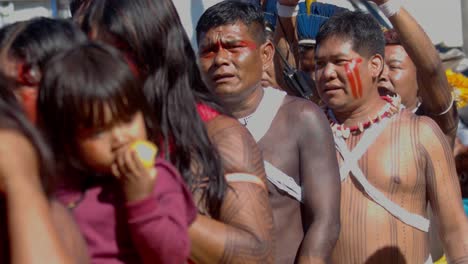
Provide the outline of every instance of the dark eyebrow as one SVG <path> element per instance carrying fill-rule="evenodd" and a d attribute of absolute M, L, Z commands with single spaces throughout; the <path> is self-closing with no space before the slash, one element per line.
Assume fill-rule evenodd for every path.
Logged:
<path fill-rule="evenodd" d="M 393 62 L 402 63 L 403 61 L 404 60 L 397 59 L 392 59 L 387 62 L 389 63 L 395 63 Z"/>

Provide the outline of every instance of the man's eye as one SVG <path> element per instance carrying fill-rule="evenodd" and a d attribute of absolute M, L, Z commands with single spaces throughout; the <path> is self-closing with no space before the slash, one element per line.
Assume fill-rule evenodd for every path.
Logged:
<path fill-rule="evenodd" d="M 344 59 L 338 59 L 340 60 L 336 60 L 335 63 L 337 65 L 344 65 L 348 63 L 349 63 L 349 61 Z"/>
<path fill-rule="evenodd" d="M 399 65 L 389 65 L 389 67 L 392 71 L 393 70 L 401 69 L 401 66 Z"/>

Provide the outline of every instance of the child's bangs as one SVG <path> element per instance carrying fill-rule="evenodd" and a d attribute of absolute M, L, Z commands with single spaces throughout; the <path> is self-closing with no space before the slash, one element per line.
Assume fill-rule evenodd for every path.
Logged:
<path fill-rule="evenodd" d="M 130 100 L 125 97 L 117 95 L 111 98 L 95 98 L 91 100 L 85 100 L 77 104 L 79 112 L 77 118 L 80 125 L 86 128 L 98 128 L 107 127 L 120 122 L 127 122 L 132 119 L 135 113 L 138 112 L 138 108 L 136 104 L 133 100 Z"/>

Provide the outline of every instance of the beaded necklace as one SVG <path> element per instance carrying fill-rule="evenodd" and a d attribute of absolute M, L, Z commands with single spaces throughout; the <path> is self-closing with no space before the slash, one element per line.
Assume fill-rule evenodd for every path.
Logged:
<path fill-rule="evenodd" d="M 352 134 L 359 132 L 363 133 L 362 132 L 373 124 L 379 122 L 384 118 L 390 117 L 399 112 L 401 108 L 401 99 L 398 95 L 394 96 L 387 95 L 385 96 L 381 96 L 382 99 L 387 102 L 383 108 L 378 112 L 376 116 L 372 118 L 368 116 L 368 121 L 364 122 L 365 123 L 359 122 L 356 126 L 347 127 L 341 124 L 339 124 L 334 115 L 332 109 L 326 107 L 326 114 L 333 132 L 337 136 L 342 137 L 346 139 Z"/>

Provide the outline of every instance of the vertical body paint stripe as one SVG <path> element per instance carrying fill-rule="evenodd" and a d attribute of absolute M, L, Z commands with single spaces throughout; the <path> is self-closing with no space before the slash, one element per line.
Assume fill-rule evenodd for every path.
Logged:
<path fill-rule="evenodd" d="M 357 86 L 358 96 L 361 97 L 362 97 L 362 82 L 359 71 L 358 64 L 363 60 L 357 59 L 355 64 L 354 64 L 355 66 L 353 70 L 355 75 L 355 78 Z"/>
<path fill-rule="evenodd" d="M 358 94 L 357 96 L 356 83 L 354 77 L 353 72 L 350 67 L 351 63 L 349 63 L 345 65 L 346 74 L 349 81 L 351 85 L 351 89 L 352 95 L 354 98 L 357 98 Z"/>

